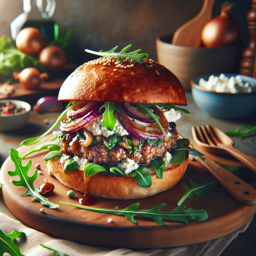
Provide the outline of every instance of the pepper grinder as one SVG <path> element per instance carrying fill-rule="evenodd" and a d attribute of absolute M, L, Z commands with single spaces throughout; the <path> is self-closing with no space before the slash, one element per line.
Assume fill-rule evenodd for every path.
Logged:
<path fill-rule="evenodd" d="M 250 76 L 251 77 L 255 77 L 255 73 L 254 68 L 254 66 L 256 71 L 255 57 L 256 55 L 256 0 L 252 0 L 252 5 L 250 10 L 247 15 L 248 24 L 248 28 L 250 36 L 250 40 L 249 44 L 244 50 L 242 54 L 242 59 L 240 63 L 240 68 L 239 73 L 242 75 Z"/>

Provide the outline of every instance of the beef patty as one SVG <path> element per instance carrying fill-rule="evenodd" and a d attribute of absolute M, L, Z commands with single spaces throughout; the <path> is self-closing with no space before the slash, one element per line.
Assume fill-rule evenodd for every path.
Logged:
<path fill-rule="evenodd" d="M 109 149 L 104 145 L 104 139 L 95 144 L 91 145 L 88 147 L 83 147 L 81 141 L 77 138 L 77 133 L 70 134 L 66 135 L 66 139 L 64 142 L 61 138 L 61 133 L 59 136 L 59 142 L 61 151 L 65 154 L 73 156 L 75 155 L 81 158 L 87 159 L 91 162 L 98 164 L 103 164 L 109 166 L 113 166 L 117 163 L 127 158 L 133 159 L 137 164 L 149 164 L 153 158 L 155 158 L 163 156 L 164 152 L 175 147 L 177 141 L 178 135 L 175 123 L 170 123 L 170 129 L 168 135 L 163 139 L 163 143 L 161 145 L 149 144 L 145 142 L 136 150 L 130 150 L 120 144 L 117 143 L 113 148 Z M 123 136 L 123 140 L 130 139 L 129 136 Z"/>

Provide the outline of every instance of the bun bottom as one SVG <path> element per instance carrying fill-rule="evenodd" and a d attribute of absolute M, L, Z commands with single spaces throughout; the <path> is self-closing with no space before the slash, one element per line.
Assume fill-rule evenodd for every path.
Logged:
<path fill-rule="evenodd" d="M 183 163 L 164 170 L 162 179 L 157 178 L 155 173 L 151 174 L 153 183 L 152 183 L 151 187 L 147 188 L 140 187 L 137 182 L 137 180 L 129 176 L 107 175 L 103 173 L 98 173 L 94 175 L 89 178 L 85 176 L 84 171 L 81 169 L 66 173 L 64 171 L 64 164 L 60 163 L 59 158 L 55 158 L 48 161 L 47 166 L 50 172 L 62 183 L 66 186 L 81 192 L 84 193 L 90 193 L 95 196 L 116 199 L 131 199 L 142 198 L 154 195 L 158 193 L 166 190 L 176 185 L 183 176 L 187 168 L 189 159 L 188 160 L 188 156 Z"/>

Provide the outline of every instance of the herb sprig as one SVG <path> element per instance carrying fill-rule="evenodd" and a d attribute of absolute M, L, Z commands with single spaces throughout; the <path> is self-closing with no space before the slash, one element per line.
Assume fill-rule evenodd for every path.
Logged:
<path fill-rule="evenodd" d="M 166 219 L 183 222 L 187 224 L 189 220 L 202 221 L 206 220 L 209 216 L 205 210 L 196 210 L 192 208 L 185 210 L 186 206 L 181 206 L 176 208 L 170 212 L 161 212 L 160 209 L 167 204 L 164 203 L 160 204 L 148 210 L 137 210 L 140 204 L 139 202 L 131 205 L 123 209 L 113 209 L 99 208 L 87 206 L 73 204 L 65 202 L 59 202 L 60 204 L 72 206 L 74 207 L 92 211 L 103 213 L 111 214 L 115 215 L 124 216 L 130 221 L 135 224 L 138 224 L 134 218 L 136 216 L 141 216 L 150 218 L 154 220 L 158 225 L 164 226 L 168 225 L 162 219 Z"/>
<path fill-rule="evenodd" d="M 54 255 L 63 256 L 72 256 L 74 255 L 64 252 L 63 252 L 47 245 L 42 243 L 40 243 L 41 246 L 53 252 Z"/>
<path fill-rule="evenodd" d="M 123 62 L 123 58 L 127 58 L 130 61 L 135 61 L 133 62 L 139 61 L 137 62 L 142 63 L 143 59 L 148 57 L 148 54 L 146 53 L 140 54 L 138 53 L 142 50 L 140 49 L 138 49 L 129 53 L 126 53 L 126 51 L 130 49 L 132 45 L 130 44 L 125 47 L 119 52 L 113 52 L 119 47 L 117 46 L 108 51 L 99 51 L 99 52 L 87 49 L 85 49 L 85 52 L 100 56 L 107 57 L 109 60 L 111 57 L 115 57 L 119 59 L 121 63 Z"/>
<path fill-rule="evenodd" d="M 226 131 L 225 133 L 230 136 L 239 136 L 240 139 L 242 139 L 244 135 L 248 135 L 246 134 L 251 135 L 252 133 L 252 132 L 256 130 L 256 124 L 255 126 L 249 125 L 243 125 L 243 126 L 245 130 L 243 130 L 243 131 L 238 128 L 233 131 Z"/>

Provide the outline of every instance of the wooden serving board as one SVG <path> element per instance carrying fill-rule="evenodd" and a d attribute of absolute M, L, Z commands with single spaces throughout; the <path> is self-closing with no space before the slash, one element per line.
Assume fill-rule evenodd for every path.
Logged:
<path fill-rule="evenodd" d="M 20 197 L 26 190 L 22 187 L 16 187 L 9 180 L 18 178 L 9 176 L 7 172 L 15 169 L 13 162 L 8 158 L 3 165 L 1 171 L 1 181 L 4 185 L 2 189 L 2 196 L 6 205 L 13 214 L 23 222 L 36 229 L 54 236 L 83 243 L 100 246 L 115 247 L 138 248 L 161 248 L 181 246 L 204 242 L 226 235 L 237 229 L 251 219 L 256 210 L 256 206 L 245 206 L 238 203 L 226 192 L 212 191 L 214 197 L 200 198 L 194 195 L 183 203 L 187 208 L 201 209 L 205 209 L 210 217 L 207 220 L 202 222 L 190 221 L 186 224 L 166 220 L 167 226 L 163 227 L 158 225 L 150 219 L 135 217 L 138 224 L 136 225 L 127 220 L 124 216 L 119 216 L 93 212 L 64 205 L 55 210 L 43 206 L 37 201 L 32 201 L 32 196 Z M 99 198 L 98 203 L 92 206 L 103 208 L 117 208 L 121 209 L 139 201 L 141 203 L 139 209 L 149 209 L 161 203 L 167 203 L 161 210 L 163 211 L 171 211 L 177 207 L 177 203 L 185 193 L 185 188 L 180 184 L 183 182 L 190 186 L 189 180 L 199 183 L 201 177 L 210 177 L 196 161 L 190 161 L 187 171 L 181 181 L 175 186 L 169 190 L 148 198 L 132 200 L 115 200 Z M 68 199 L 67 194 L 68 188 L 58 182 L 55 178 L 48 175 L 46 165 L 43 159 L 44 153 L 35 153 L 29 157 L 33 163 L 29 175 L 35 171 L 35 164 L 40 163 L 43 173 L 39 175 L 34 184 L 36 188 L 43 184 L 45 178 L 56 186 L 54 192 L 49 198 L 52 202 L 57 203 L 61 201 L 78 204 L 78 197 L 83 195 L 76 192 L 76 199 Z M 23 146 L 18 149 L 20 156 L 35 146 L 27 147 Z M 28 159 L 24 159 L 23 166 L 27 163 Z M 40 208 L 44 208 L 45 213 L 40 212 Z M 106 221 L 111 217 L 113 222 Z"/>

